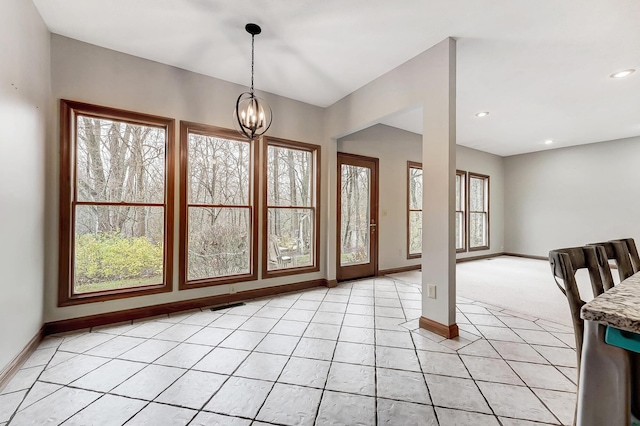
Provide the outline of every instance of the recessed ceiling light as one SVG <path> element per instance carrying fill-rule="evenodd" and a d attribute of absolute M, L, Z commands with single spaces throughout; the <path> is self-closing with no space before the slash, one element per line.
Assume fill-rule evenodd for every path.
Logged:
<path fill-rule="evenodd" d="M 553 143 L 553 140 L 552 139 L 548 139 L 543 142 L 548 145 Z"/>
<path fill-rule="evenodd" d="M 635 72 L 635 69 L 629 69 L 621 71 L 611 74 L 610 77 L 611 78 L 617 79 L 626 77 Z"/>
<path fill-rule="evenodd" d="M 478 117 L 484 117 L 490 114 L 488 113 L 490 112 L 481 112 L 474 114 Z"/>

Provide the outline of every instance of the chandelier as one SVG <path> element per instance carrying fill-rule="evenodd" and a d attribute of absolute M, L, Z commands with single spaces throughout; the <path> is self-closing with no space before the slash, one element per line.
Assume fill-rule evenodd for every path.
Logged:
<path fill-rule="evenodd" d="M 237 130 L 245 136 L 252 140 L 264 134 L 270 128 L 272 121 L 272 112 L 270 106 L 262 99 L 255 96 L 254 89 L 254 37 L 261 33 L 261 28 L 256 24 L 250 23 L 245 26 L 246 31 L 251 34 L 252 40 L 251 69 L 251 87 L 249 92 L 244 92 L 237 98 L 234 114 L 234 124 Z"/>

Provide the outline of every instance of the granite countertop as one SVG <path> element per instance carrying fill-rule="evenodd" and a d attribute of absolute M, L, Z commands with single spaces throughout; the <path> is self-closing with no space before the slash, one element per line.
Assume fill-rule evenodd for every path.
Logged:
<path fill-rule="evenodd" d="M 640 334 L 640 271 L 613 288 L 584 305 L 581 310 L 581 317 L 585 320 L 590 320 L 617 328 L 623 330 Z"/>

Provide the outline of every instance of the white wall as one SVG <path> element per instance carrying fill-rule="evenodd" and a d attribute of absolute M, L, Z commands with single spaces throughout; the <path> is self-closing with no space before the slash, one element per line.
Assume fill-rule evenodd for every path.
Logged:
<path fill-rule="evenodd" d="M 422 136 L 418 134 L 379 124 L 338 139 L 338 151 L 378 158 L 380 171 L 379 203 L 379 270 L 422 264 L 420 259 L 407 259 L 406 246 L 406 221 L 407 161 L 421 162 L 422 154 Z M 458 253 L 457 258 L 477 256 L 502 252 L 504 245 L 504 177 L 503 158 L 498 156 L 458 145 L 456 149 L 457 169 L 490 175 L 490 250 Z"/>
<path fill-rule="evenodd" d="M 174 118 L 178 127 L 180 119 L 233 129 L 232 114 L 237 96 L 247 88 L 242 86 L 95 46 L 57 35 L 51 35 L 51 73 L 53 96 L 56 101 L 62 98 Z M 48 191 L 54 195 L 48 204 L 47 243 L 46 254 L 50 258 L 45 295 L 45 322 L 63 319 L 228 293 L 229 285 L 178 291 L 177 263 L 174 266 L 174 292 L 59 308 L 57 304 L 57 266 L 53 260 L 57 260 L 58 228 L 58 149 L 49 155 Z M 273 109 L 274 121 L 268 135 L 320 145 L 323 145 L 323 109 L 318 107 L 261 92 Z M 322 230 L 320 272 L 236 284 L 237 292 L 263 287 L 316 279 L 325 277 L 326 234 Z M 324 206 L 327 195 L 327 153 L 323 146 L 321 155 L 322 165 L 321 198 Z M 58 145 L 59 118 L 57 106 L 52 115 L 55 125 L 52 135 Z M 178 241 L 177 237 L 179 218 L 176 214 L 174 258 L 177 262 Z M 326 229 L 326 215 L 321 211 L 321 229 Z M 176 208 L 179 195 L 176 176 Z"/>
<path fill-rule="evenodd" d="M 505 247 L 507 252 L 541 256 L 548 256 L 548 250 L 625 237 L 640 238 L 640 201 L 638 186 L 640 175 L 638 164 L 640 157 L 640 137 L 625 139 L 519 155 L 505 158 L 505 193 L 506 205 L 505 232 L 506 236 Z"/>
<path fill-rule="evenodd" d="M 38 332 L 42 324 L 42 311 L 44 259 L 45 147 L 47 140 L 47 121 L 51 107 L 49 33 L 32 2 L 23 0 L 3 0 L 0 4 L 0 43 L 1 47 L 0 68 L 0 372 L 13 359 Z"/>

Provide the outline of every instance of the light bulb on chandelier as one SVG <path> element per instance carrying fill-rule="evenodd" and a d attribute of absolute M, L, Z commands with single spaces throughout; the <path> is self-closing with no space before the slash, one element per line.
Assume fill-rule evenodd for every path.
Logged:
<path fill-rule="evenodd" d="M 272 123 L 272 112 L 270 107 L 267 102 L 255 95 L 254 90 L 254 37 L 261 33 L 261 28 L 257 24 L 250 23 L 245 26 L 246 31 L 252 36 L 251 85 L 250 91 L 242 93 L 237 99 L 234 114 L 234 124 L 237 130 L 245 136 L 252 140 L 264 134 L 268 130 Z"/>

